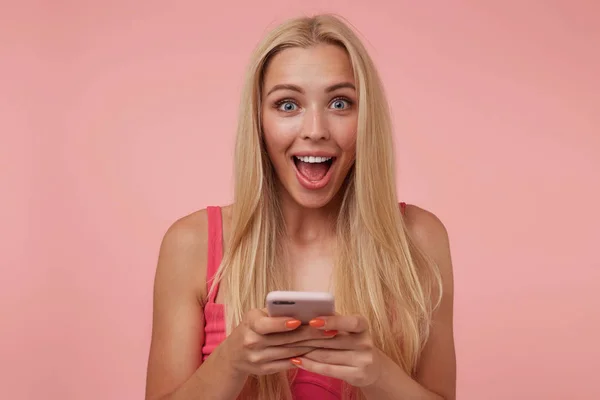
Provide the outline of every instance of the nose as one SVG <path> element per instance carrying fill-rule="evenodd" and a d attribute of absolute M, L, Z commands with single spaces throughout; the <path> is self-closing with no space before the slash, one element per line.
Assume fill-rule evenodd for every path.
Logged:
<path fill-rule="evenodd" d="M 327 124 L 326 118 L 323 111 L 315 109 L 313 109 L 305 113 L 305 119 L 303 128 L 302 133 L 302 139 L 315 140 L 313 141 L 325 140 L 329 139 L 329 132 Z"/>

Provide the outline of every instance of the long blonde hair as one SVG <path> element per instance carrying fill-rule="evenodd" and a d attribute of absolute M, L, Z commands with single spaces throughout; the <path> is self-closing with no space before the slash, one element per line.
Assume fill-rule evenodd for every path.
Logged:
<path fill-rule="evenodd" d="M 291 289 L 290 273 L 283 264 L 282 236 L 286 233 L 275 189 L 275 175 L 263 142 L 261 128 L 261 104 L 263 77 L 267 63 L 277 53 L 289 47 L 307 48 L 319 44 L 333 44 L 345 49 L 352 63 L 358 94 L 358 120 L 356 161 L 348 177 L 337 222 L 337 250 L 334 272 L 334 287 L 337 311 L 343 314 L 360 314 L 368 319 L 374 344 L 411 375 L 415 374 L 420 353 L 428 337 L 432 314 L 441 296 L 441 280 L 437 266 L 418 249 L 410 238 L 400 212 L 396 193 L 392 130 L 390 113 L 380 79 L 370 57 L 356 34 L 339 18 L 332 15 L 320 15 L 289 20 L 271 31 L 254 51 L 248 71 L 242 96 L 235 152 L 235 195 L 232 211 L 232 233 L 215 281 L 223 281 L 227 332 L 239 323 L 247 309 L 263 308 L 268 291 Z M 289 386 L 290 374 L 280 374 L 249 378 L 242 396 L 271 400 L 292 399 Z M 346 396 L 361 393 L 347 386 Z"/>

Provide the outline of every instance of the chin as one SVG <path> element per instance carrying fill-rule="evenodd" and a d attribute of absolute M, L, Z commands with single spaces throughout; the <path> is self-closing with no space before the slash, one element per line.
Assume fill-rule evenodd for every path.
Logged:
<path fill-rule="evenodd" d="M 334 196 L 327 194 L 320 195 L 316 194 L 306 194 L 296 193 L 291 196 L 298 205 L 304 208 L 311 209 L 316 209 L 323 208 L 330 204 Z"/>
<path fill-rule="evenodd" d="M 290 184 L 286 185 L 287 195 L 299 206 L 306 209 L 318 209 L 328 207 L 340 203 L 343 196 L 344 186 L 344 181 L 338 182 L 338 179 L 333 179 L 328 187 L 318 190 L 308 190 L 300 185 L 296 182 L 289 182 Z"/>

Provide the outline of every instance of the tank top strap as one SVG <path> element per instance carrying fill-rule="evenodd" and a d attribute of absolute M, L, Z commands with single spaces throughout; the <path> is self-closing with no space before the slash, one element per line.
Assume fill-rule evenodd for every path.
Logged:
<path fill-rule="evenodd" d="M 406 210 L 406 203 L 404 202 L 400 202 L 400 208 L 402 215 L 404 215 Z"/>
<path fill-rule="evenodd" d="M 206 279 L 207 283 L 207 291 L 209 291 L 221 262 L 223 253 L 222 218 L 221 207 L 212 206 L 207 207 L 208 229 L 207 265 L 207 275 Z M 218 286 L 216 286 L 214 291 L 210 295 L 208 300 L 210 303 L 214 303 L 218 292 Z"/>

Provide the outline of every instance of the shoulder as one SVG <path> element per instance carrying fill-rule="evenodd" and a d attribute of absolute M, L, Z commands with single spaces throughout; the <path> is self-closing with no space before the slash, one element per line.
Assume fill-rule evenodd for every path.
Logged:
<path fill-rule="evenodd" d="M 452 286 L 452 268 L 449 239 L 448 231 L 442 221 L 432 212 L 415 205 L 409 204 L 406 208 L 404 219 L 409 236 L 416 246 L 436 263 L 440 271 L 445 287 Z"/>
<path fill-rule="evenodd" d="M 207 292 L 206 283 L 209 231 L 208 209 L 202 209 L 177 220 L 169 227 L 164 235 L 160 248 L 159 259 L 155 280 L 159 283 L 166 280 L 181 287 L 185 286 L 195 292 L 199 299 L 205 299 Z M 230 206 L 221 207 L 224 228 L 228 228 L 231 213 Z"/>
<path fill-rule="evenodd" d="M 193 291 L 201 299 L 206 291 L 206 269 L 208 234 L 208 214 L 206 209 L 202 209 L 179 219 L 172 223 L 165 233 L 161 243 L 155 281 L 155 287 L 175 287 L 179 290 Z"/>
<path fill-rule="evenodd" d="M 456 373 L 456 360 L 453 329 L 454 285 L 448 233 L 442 221 L 433 213 L 414 205 L 406 206 L 405 223 L 411 241 L 436 264 L 442 283 L 442 288 L 441 298 L 435 299 L 436 309 L 432 317 L 431 328 L 426 344 L 421 353 L 417 373 L 417 378 L 419 382 L 430 390 L 449 399 L 455 399 Z"/>
<path fill-rule="evenodd" d="M 161 255 L 178 256 L 188 256 L 206 246 L 208 238 L 208 214 L 206 209 L 202 209 L 177 220 L 169 227 L 164 235 L 161 245 Z"/>
<path fill-rule="evenodd" d="M 415 205 L 407 204 L 405 210 L 404 221 L 411 237 L 422 249 L 428 253 L 435 253 L 448 244 L 449 240 L 447 229 L 441 220 L 432 212 Z"/>

